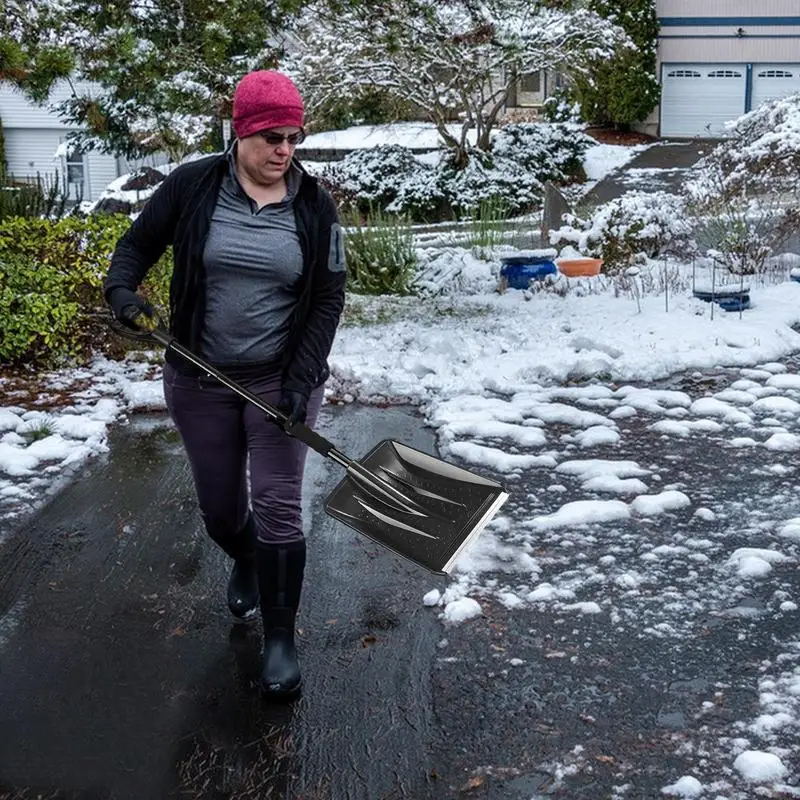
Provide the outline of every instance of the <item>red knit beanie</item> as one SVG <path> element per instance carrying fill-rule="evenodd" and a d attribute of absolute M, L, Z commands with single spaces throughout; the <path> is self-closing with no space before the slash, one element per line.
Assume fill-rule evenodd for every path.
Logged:
<path fill-rule="evenodd" d="M 232 127 L 237 137 L 241 139 L 267 129 L 285 126 L 295 126 L 302 127 L 304 123 L 304 104 L 297 87 L 288 77 L 278 72 L 269 70 L 262 70 L 247 74 L 241 80 L 234 91 Z"/>

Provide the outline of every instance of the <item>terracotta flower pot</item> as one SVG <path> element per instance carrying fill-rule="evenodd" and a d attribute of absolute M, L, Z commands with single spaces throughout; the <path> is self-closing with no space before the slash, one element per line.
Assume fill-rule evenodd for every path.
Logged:
<path fill-rule="evenodd" d="M 599 274 L 603 263 L 603 259 L 589 258 L 565 258 L 556 260 L 559 272 L 566 276 L 571 277 L 594 276 Z"/>

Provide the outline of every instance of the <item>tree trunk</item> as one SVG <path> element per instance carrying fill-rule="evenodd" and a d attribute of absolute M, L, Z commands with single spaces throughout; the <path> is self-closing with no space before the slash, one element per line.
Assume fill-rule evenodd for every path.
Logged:
<path fill-rule="evenodd" d="M 465 169 L 469 161 L 469 155 L 468 150 L 464 145 L 460 145 L 453 149 L 453 162 L 456 169 L 461 170 Z"/>
<path fill-rule="evenodd" d="M 490 126 L 486 126 L 480 134 L 477 140 L 477 148 L 485 152 L 489 152 L 491 148 L 490 135 L 492 129 Z"/>

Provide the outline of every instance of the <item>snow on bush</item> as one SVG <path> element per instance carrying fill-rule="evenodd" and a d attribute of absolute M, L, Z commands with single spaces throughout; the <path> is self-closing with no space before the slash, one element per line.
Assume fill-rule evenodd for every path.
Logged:
<path fill-rule="evenodd" d="M 683 200 L 680 196 L 665 192 L 630 191 L 625 194 L 597 208 L 591 218 L 585 220 L 573 215 L 566 216 L 566 225 L 555 231 L 550 231 L 550 243 L 556 246 L 573 246 L 582 254 L 603 258 L 605 272 L 615 272 L 631 264 L 640 253 L 652 258 L 670 252 L 685 255 L 693 251 L 692 226 L 686 217 Z"/>
<path fill-rule="evenodd" d="M 545 180 L 563 183 L 581 176 L 583 155 L 592 141 L 578 124 L 557 124 L 520 123 L 505 125 L 494 139 L 491 152 L 471 148 L 466 166 L 457 169 L 455 151 L 447 151 L 434 168 L 421 163 L 410 149 L 397 145 L 385 145 L 352 153 L 326 168 L 322 177 L 339 202 L 364 210 L 373 205 L 392 213 L 405 214 L 418 221 L 431 221 L 472 215 L 487 201 L 495 202 L 508 214 L 519 213 L 539 205 Z"/>
<path fill-rule="evenodd" d="M 719 187 L 715 180 L 709 181 L 708 167 L 719 163 L 723 170 L 722 187 L 727 193 L 758 189 L 766 193 L 783 192 L 796 200 L 800 195 L 797 178 L 800 173 L 800 92 L 762 105 L 729 124 L 728 137 L 715 147 L 711 154 L 698 163 L 695 178 L 690 185 L 693 194 L 712 203 L 720 199 L 717 194 Z"/>
<path fill-rule="evenodd" d="M 584 156 L 588 148 L 596 143 L 584 131 L 582 125 L 571 123 L 544 124 L 540 123 L 518 123 L 505 125 L 493 140 L 492 152 L 496 159 L 501 159 L 536 176 L 542 182 L 549 180 L 558 183 L 568 182 L 580 176 Z"/>
<path fill-rule="evenodd" d="M 404 183 L 423 177 L 423 182 L 431 180 L 433 170 L 418 160 L 410 149 L 399 145 L 377 145 L 373 148 L 357 150 L 345 156 L 341 161 L 330 164 L 322 173 L 323 181 L 331 188 L 337 200 L 353 205 L 365 212 L 372 206 L 384 208 L 394 200 Z"/>
<path fill-rule="evenodd" d="M 524 211 L 539 204 L 543 191 L 542 184 L 535 174 L 524 169 L 510 159 L 496 158 L 490 153 L 471 149 L 468 164 L 462 169 L 456 168 L 451 154 L 447 154 L 430 173 L 417 173 L 401 187 L 396 198 L 386 209 L 391 212 L 407 214 L 416 220 L 437 221 L 446 218 L 461 218 L 473 215 L 489 201 L 508 215 Z"/>
<path fill-rule="evenodd" d="M 582 119 L 580 104 L 572 98 L 568 88 L 564 87 L 558 87 L 554 91 L 542 104 L 542 112 L 545 119 L 551 122 L 570 123 L 580 123 Z"/>
<path fill-rule="evenodd" d="M 797 179 L 800 169 L 800 93 L 765 104 L 729 124 L 729 136 L 696 165 L 692 177 L 685 187 L 689 207 L 698 219 L 698 237 L 707 243 L 709 256 L 735 274 L 754 274 L 764 270 L 768 257 L 777 252 L 800 223 L 800 190 Z"/>
<path fill-rule="evenodd" d="M 439 181 L 456 216 L 462 217 L 474 214 L 486 201 L 496 201 L 509 214 L 519 213 L 538 204 L 543 192 L 542 184 L 535 173 L 526 169 L 510 158 L 497 157 L 474 149 L 465 168 L 460 170 L 455 167 L 451 159 L 443 159 L 439 167 Z"/>

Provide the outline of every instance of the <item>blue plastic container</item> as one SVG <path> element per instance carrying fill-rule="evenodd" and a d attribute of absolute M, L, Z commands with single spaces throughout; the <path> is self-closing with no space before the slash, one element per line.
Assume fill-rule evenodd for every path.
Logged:
<path fill-rule="evenodd" d="M 718 299 L 717 303 L 720 308 L 725 311 L 738 311 L 750 308 L 750 300 L 749 295 L 743 295 L 739 297 Z"/>
<path fill-rule="evenodd" d="M 739 291 L 734 291 L 728 290 L 713 293 L 710 291 L 696 290 L 693 292 L 694 296 L 703 301 L 708 302 L 716 302 L 719 307 L 725 311 L 738 311 L 750 308 L 749 286 L 743 290 Z"/>
<path fill-rule="evenodd" d="M 528 288 L 531 280 L 539 280 L 550 274 L 557 273 L 557 268 L 554 262 L 548 259 L 525 256 L 514 256 L 501 259 L 501 265 L 500 276 L 505 279 L 509 288 L 519 289 L 523 290 Z"/>

